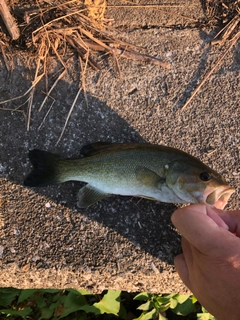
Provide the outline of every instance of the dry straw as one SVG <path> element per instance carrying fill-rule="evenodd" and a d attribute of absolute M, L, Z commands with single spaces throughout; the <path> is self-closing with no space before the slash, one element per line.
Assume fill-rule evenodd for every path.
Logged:
<path fill-rule="evenodd" d="M 15 100 L 26 98 L 28 109 L 26 117 L 27 119 L 27 128 L 29 130 L 35 89 L 41 80 L 45 78 L 46 86 L 46 94 L 40 106 L 39 111 L 42 111 L 48 99 L 53 99 L 50 107 L 46 113 L 39 128 L 40 129 L 43 125 L 53 106 L 54 100 L 51 96 L 53 89 L 57 87 L 59 81 L 65 77 L 68 71 L 67 62 L 73 52 L 77 54 L 80 73 L 80 79 L 79 88 L 74 100 L 70 108 L 63 128 L 57 143 L 59 142 L 62 137 L 80 93 L 83 92 L 87 106 L 88 105 L 85 80 L 86 68 L 89 66 L 97 71 L 102 71 L 102 67 L 95 57 L 94 52 L 102 52 L 113 58 L 115 66 L 115 70 L 121 77 L 121 73 L 119 61 L 120 57 L 134 60 L 138 60 L 168 69 L 171 67 L 169 63 L 158 58 L 150 56 L 142 52 L 142 48 L 137 47 L 119 39 L 116 32 L 111 25 L 111 19 L 105 19 L 105 13 L 107 5 L 106 0 L 68 0 L 70 1 L 59 0 L 56 6 L 51 4 L 54 2 L 39 0 L 35 0 L 35 6 L 15 10 L 16 15 L 21 18 L 23 22 L 19 26 L 13 25 L 20 29 L 20 39 L 25 45 L 34 57 L 35 65 L 35 74 L 31 86 L 23 95 L 0 102 L 2 105 Z M 221 64 L 224 58 L 240 38 L 240 34 L 238 30 L 240 22 L 239 1 L 235 1 L 231 5 L 231 9 L 234 14 L 226 25 L 220 32 L 212 43 L 217 43 L 221 45 L 226 44 L 227 48 L 225 52 L 216 63 L 193 93 L 182 109 L 185 109 L 190 103 L 210 76 Z M 156 5 L 130 5 L 127 1 L 125 5 L 121 4 L 121 7 L 126 7 L 132 10 L 144 9 L 149 10 L 158 10 L 169 15 L 178 15 L 169 11 L 169 7 L 181 7 L 182 4 L 164 6 Z M 55 56 L 60 66 L 56 79 L 50 89 L 48 86 L 48 77 L 49 77 L 47 65 L 48 57 L 53 55 Z M 6 66 L 9 71 L 12 69 L 12 62 L 7 53 L 11 51 L 11 47 L 8 42 L 1 38 L 0 43 L 0 48 Z M 215 7 L 211 7 L 215 2 L 205 0 L 206 9 L 212 9 L 211 14 L 217 16 L 218 13 Z M 196 19 L 180 16 L 191 23 L 198 23 Z M 14 109 L 3 108 L 1 109 L 21 112 L 22 105 Z M 0 10 L 2 5 L 4 0 L 0 0 Z M 99 78 L 101 79 L 109 70 L 108 70 Z M 230 9 L 226 6 L 225 10 Z M 223 2 L 222 5 L 227 6 Z"/>
<path fill-rule="evenodd" d="M 221 4 L 227 9 L 233 11 L 233 16 L 229 22 L 218 32 L 211 43 L 211 45 L 218 45 L 221 47 L 225 44 L 226 48 L 224 52 L 216 62 L 198 86 L 193 92 L 191 96 L 183 106 L 182 110 L 186 109 L 194 98 L 200 91 L 201 89 L 213 73 L 220 67 L 224 60 L 227 55 L 238 42 L 240 38 L 240 32 L 239 28 L 240 24 L 240 2 L 235 0 L 230 9 L 225 3 Z"/>
<path fill-rule="evenodd" d="M 103 70 L 94 56 L 93 52 L 102 52 L 113 57 L 115 64 L 115 71 L 121 76 L 119 61 L 119 57 L 124 58 L 144 61 L 169 70 L 170 64 L 159 59 L 140 52 L 140 48 L 120 40 L 116 35 L 116 31 L 111 26 L 108 19 L 104 18 L 106 7 L 107 5 L 106 0 L 87 0 L 81 1 L 77 0 L 65 1 L 59 3 L 55 6 L 50 4 L 46 6 L 46 1 L 36 0 L 35 6 L 31 5 L 31 9 L 19 9 L 15 11 L 24 21 L 20 27 L 21 35 L 20 39 L 34 56 L 35 64 L 35 75 L 30 88 L 22 95 L 0 102 L 0 104 L 5 104 L 9 102 L 27 97 L 25 102 L 28 106 L 27 117 L 27 131 L 30 127 L 30 123 L 33 101 L 36 86 L 44 77 L 47 84 L 49 76 L 47 66 L 48 57 L 54 54 L 61 66 L 62 70 L 50 88 L 46 85 L 46 95 L 40 106 L 39 111 L 43 109 L 53 90 L 68 71 L 67 64 L 69 57 L 66 53 L 73 52 L 77 53 L 80 68 L 81 72 L 79 90 L 70 108 L 65 124 L 58 141 L 60 141 L 69 119 L 80 94 L 83 91 L 86 103 L 87 105 L 87 100 L 85 80 L 85 76 L 87 65 L 97 71 Z M 6 66 L 10 70 L 10 65 L 7 57 L 6 50 L 10 49 L 7 43 L 1 41 L 0 46 Z M 39 128 L 41 128 L 49 113 L 53 106 L 53 102 L 46 113 Z M 10 110 L 15 111 L 20 111 L 20 107 Z M 4 108 L 5 111 L 10 108 Z"/>

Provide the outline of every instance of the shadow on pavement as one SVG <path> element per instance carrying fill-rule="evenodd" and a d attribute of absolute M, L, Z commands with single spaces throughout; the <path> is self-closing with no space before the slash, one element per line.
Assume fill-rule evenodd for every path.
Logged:
<path fill-rule="evenodd" d="M 88 95 L 89 107 L 85 103 L 82 94 L 71 116 L 76 120 L 69 123 L 60 143 L 55 145 L 64 123 L 68 109 L 61 106 L 62 101 L 57 102 L 49 116 L 40 130 L 38 128 L 46 111 L 40 113 L 36 110 L 40 102 L 33 106 L 30 132 L 26 131 L 25 120 L 22 115 L 16 112 L 0 111 L 2 136 L 1 169 L 2 183 L 1 187 L 3 202 L 3 225 L 2 245 L 5 249 L 2 258 L 3 263 L 17 262 L 21 266 L 29 263 L 39 267 L 53 267 L 58 268 L 66 265 L 74 269 L 83 265 L 89 268 L 96 268 L 102 264 L 107 268 L 114 269 L 118 260 L 123 260 L 125 265 L 130 264 L 127 268 L 134 269 L 134 260 L 140 259 L 147 253 L 161 261 L 173 264 L 173 257 L 180 251 L 180 243 L 178 234 L 173 230 L 170 220 L 170 215 L 177 207 L 173 205 L 155 202 L 143 199 L 118 196 L 111 196 L 86 209 L 80 209 L 76 206 L 78 189 L 84 184 L 76 182 L 68 182 L 61 185 L 30 189 L 23 187 L 24 176 L 32 169 L 28 159 L 28 150 L 35 148 L 46 150 L 60 154 L 66 157 L 78 157 L 82 145 L 98 141 L 121 142 L 144 142 L 141 136 L 122 118 L 105 104 L 94 97 Z M 61 82 L 61 94 L 70 96 L 68 84 Z"/>

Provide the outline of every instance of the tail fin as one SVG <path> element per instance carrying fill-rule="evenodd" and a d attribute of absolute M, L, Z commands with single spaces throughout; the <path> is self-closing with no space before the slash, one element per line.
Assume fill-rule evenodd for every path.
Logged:
<path fill-rule="evenodd" d="M 60 183 L 58 176 L 57 167 L 57 163 L 60 158 L 61 160 L 61 157 L 59 156 L 46 151 L 43 151 L 35 149 L 30 151 L 29 152 L 29 158 L 33 166 L 33 170 L 30 173 L 26 178 L 23 185 L 32 187 L 41 186 L 47 186 L 45 185 Z"/>

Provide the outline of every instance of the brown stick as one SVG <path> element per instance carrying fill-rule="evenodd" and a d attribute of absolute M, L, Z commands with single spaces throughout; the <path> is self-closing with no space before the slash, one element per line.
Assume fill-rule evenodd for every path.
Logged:
<path fill-rule="evenodd" d="M 13 40 L 17 40 L 19 38 L 20 34 L 17 24 L 14 18 L 11 14 L 5 1 L 6 0 L 0 0 L 0 14 L 8 31 L 10 35 Z"/>
<path fill-rule="evenodd" d="M 164 68 L 169 69 L 171 68 L 171 64 L 160 59 L 143 53 L 139 53 L 135 51 L 122 48 L 122 47 L 114 49 L 111 43 L 110 42 L 109 47 L 112 48 L 112 53 L 116 54 L 122 57 L 127 59 L 143 61 L 145 62 L 154 64 L 160 66 Z M 88 40 L 84 40 L 84 43 L 91 49 L 97 51 L 107 51 L 103 46 L 97 43 Z"/>

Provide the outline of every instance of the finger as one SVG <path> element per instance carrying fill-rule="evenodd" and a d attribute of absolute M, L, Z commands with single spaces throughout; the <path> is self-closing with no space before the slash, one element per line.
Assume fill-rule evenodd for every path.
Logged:
<path fill-rule="evenodd" d="M 191 269 L 193 264 L 193 257 L 191 244 L 182 236 L 181 242 L 183 254 L 187 265 L 188 269 Z"/>
<path fill-rule="evenodd" d="M 183 252 L 182 254 L 177 255 L 174 260 L 174 263 L 177 271 L 184 284 L 192 291 L 191 286 L 191 284 L 189 278 L 189 274 L 187 265 L 185 259 Z"/>
<path fill-rule="evenodd" d="M 173 214 L 171 218 L 173 223 L 182 235 L 193 245 L 199 250 L 204 253 L 210 254 L 215 251 L 226 247 L 226 236 L 234 237 L 232 234 L 222 227 L 218 227 L 220 226 L 207 214 L 211 208 L 205 205 L 191 205 L 181 209 L 176 210 Z"/>
<path fill-rule="evenodd" d="M 231 211 L 227 211 L 216 209 L 214 209 L 215 211 L 228 226 L 229 227 L 229 231 L 233 233 L 236 233 L 237 236 L 240 237 L 240 210 Z"/>
<path fill-rule="evenodd" d="M 216 211 L 217 210 L 216 208 L 206 207 L 206 213 L 218 226 L 223 228 L 227 230 L 229 230 L 229 228 L 227 224 L 225 222 L 218 214 Z"/>

